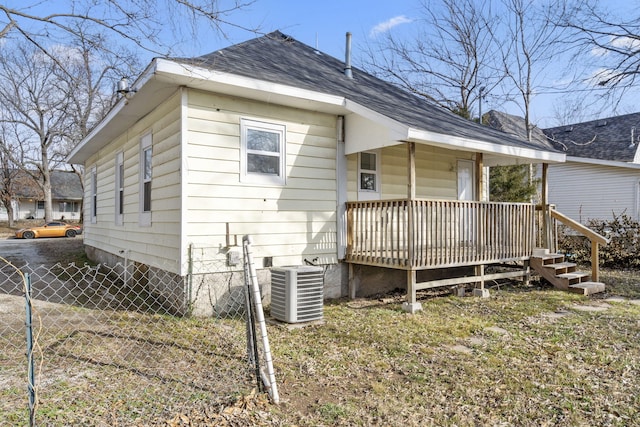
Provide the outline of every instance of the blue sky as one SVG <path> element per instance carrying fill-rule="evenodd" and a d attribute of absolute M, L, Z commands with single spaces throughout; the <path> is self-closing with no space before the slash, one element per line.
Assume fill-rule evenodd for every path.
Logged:
<path fill-rule="evenodd" d="M 354 49 L 363 44 L 376 31 L 384 31 L 394 26 L 401 25 L 417 14 L 416 1 L 325 0 L 319 1 L 258 0 L 242 11 L 236 11 L 229 18 L 233 23 L 250 28 L 259 27 L 262 32 L 281 31 L 308 45 L 317 46 L 322 51 L 338 58 L 344 58 L 346 32 L 352 32 Z M 199 50 L 195 54 L 207 52 L 252 38 L 254 34 L 238 29 L 227 28 L 228 40 L 212 37 L 208 43 L 201 41 L 190 46 L 189 50 Z"/>
<path fill-rule="evenodd" d="M 257 0 L 244 9 L 236 11 L 224 18 L 235 25 L 246 28 L 257 28 L 263 33 L 279 30 L 308 45 L 315 46 L 320 50 L 339 59 L 344 59 L 346 31 L 352 32 L 353 64 L 359 66 L 363 49 L 379 35 L 392 29 L 396 31 L 409 30 L 417 24 L 413 21 L 421 15 L 420 0 Z M 175 55 L 186 56 L 196 56 L 207 53 L 256 37 L 254 33 L 232 26 L 223 26 L 226 38 L 202 27 L 197 29 L 195 40 L 186 25 L 176 21 L 173 25 L 184 29 L 181 36 L 185 41 L 176 47 Z M 553 122 L 553 110 L 562 95 L 538 94 L 532 102 L 532 122 L 544 127 L 554 126 L 558 124 Z M 607 4 L 620 11 L 627 8 L 637 14 L 634 6 L 640 5 L 640 0 L 599 0 L 601 4 Z M 35 9 L 57 12 L 64 0 L 41 2 L 37 0 L 29 0 L 26 4 L 35 5 Z M 483 106 L 483 111 L 493 108 L 513 114 L 522 115 L 522 111 L 513 103 L 493 106 L 488 99 Z M 545 86 L 554 87 L 559 85 L 564 76 L 558 72 L 551 72 Z M 592 112 L 585 120 L 614 115 L 606 106 Z M 633 103 L 636 97 L 630 94 L 627 103 L 631 105 L 618 110 L 619 114 L 640 110 Z M 167 29 L 163 35 L 166 40 L 174 42 L 176 37 L 167 24 Z M 149 52 L 140 54 L 143 62 L 148 62 L 153 55 Z M 221 0 L 221 4 L 233 4 L 234 0 Z M 24 0 L 16 0 L 7 2 L 22 5 Z M 429 4 L 439 4 L 434 1 Z"/>
<path fill-rule="evenodd" d="M 413 20 L 420 17 L 420 2 L 416 0 L 382 1 L 350 0 L 299 1 L 281 0 L 258 0 L 244 10 L 235 12 L 228 18 L 231 22 L 246 27 L 259 27 L 262 32 L 279 30 L 306 44 L 319 47 L 318 49 L 339 59 L 343 59 L 345 50 L 345 33 L 349 30 L 353 35 L 353 63 L 358 67 L 362 49 L 379 35 L 391 29 L 395 31 L 411 28 Z M 185 54 L 198 55 L 231 45 L 255 37 L 252 33 L 238 29 L 228 29 L 226 39 L 218 37 L 205 37 L 197 43 L 189 43 Z M 561 94 L 540 94 L 535 97 L 532 104 L 532 121 L 542 127 L 555 126 L 559 124 L 554 116 L 554 106 L 561 102 Z M 599 107 L 582 120 L 594 119 L 638 110 L 631 104 L 615 112 Z M 490 105 L 488 100 L 482 109 L 495 108 L 513 114 L 522 115 L 522 110 L 515 104 Z M 600 0 L 601 4 L 607 4 L 618 10 L 640 3 L 636 0 L 630 2 L 619 0 Z M 560 85 L 564 75 L 551 76 L 547 86 Z"/>

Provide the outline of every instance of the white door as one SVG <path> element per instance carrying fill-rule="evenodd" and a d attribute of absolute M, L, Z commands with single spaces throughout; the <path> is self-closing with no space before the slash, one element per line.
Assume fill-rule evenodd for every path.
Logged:
<path fill-rule="evenodd" d="M 458 160 L 457 167 L 457 176 L 458 200 L 469 201 L 475 200 L 474 194 L 475 185 L 474 162 L 467 160 Z M 469 245 L 477 240 L 474 233 L 476 221 L 475 219 L 477 212 L 473 206 L 465 206 L 458 209 L 458 223 L 459 225 L 457 239 L 460 244 Z"/>
<path fill-rule="evenodd" d="M 470 201 L 475 200 L 474 195 L 474 162 L 467 160 L 458 160 L 457 169 L 458 200 L 466 200 Z"/>

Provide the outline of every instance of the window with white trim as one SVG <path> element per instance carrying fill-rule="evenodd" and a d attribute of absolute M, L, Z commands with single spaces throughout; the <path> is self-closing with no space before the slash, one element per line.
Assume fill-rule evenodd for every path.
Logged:
<path fill-rule="evenodd" d="M 370 193 L 371 196 L 379 194 L 380 190 L 379 169 L 379 152 L 360 152 L 358 158 L 358 189 L 359 193 Z"/>
<path fill-rule="evenodd" d="M 242 119 L 241 124 L 241 182 L 277 185 L 285 185 L 286 163 L 285 143 L 286 129 L 284 125 L 274 124 Z"/>
<path fill-rule="evenodd" d="M 123 225 L 124 203 L 124 152 L 120 152 L 116 154 L 115 171 L 115 225 Z"/>
<path fill-rule="evenodd" d="M 148 133 L 141 138 L 140 145 L 140 156 L 139 167 L 140 171 L 139 178 L 140 185 L 139 190 L 139 226 L 151 226 L 151 201 L 152 179 L 152 134 Z"/>
<path fill-rule="evenodd" d="M 95 166 L 91 169 L 90 178 L 90 195 L 91 199 L 90 204 L 90 223 L 97 223 L 97 169 Z"/>

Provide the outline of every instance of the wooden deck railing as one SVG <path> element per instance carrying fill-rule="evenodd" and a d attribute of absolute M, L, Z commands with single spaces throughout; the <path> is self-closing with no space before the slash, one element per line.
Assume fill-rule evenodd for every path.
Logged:
<path fill-rule="evenodd" d="M 347 203 L 347 261 L 357 263 L 407 269 L 426 269 L 467 265 L 475 265 L 506 261 L 528 259 L 535 244 L 535 208 L 533 204 L 429 200 L 399 200 L 352 202 Z"/>
<path fill-rule="evenodd" d="M 581 235 L 586 237 L 591 243 L 591 280 L 595 281 L 599 281 L 599 245 L 605 245 L 609 243 L 609 239 L 597 233 L 589 228 L 554 209 L 550 208 L 549 211 L 550 218 L 554 221 L 550 228 L 552 228 L 552 235 L 557 236 L 557 224 L 562 223 Z"/>

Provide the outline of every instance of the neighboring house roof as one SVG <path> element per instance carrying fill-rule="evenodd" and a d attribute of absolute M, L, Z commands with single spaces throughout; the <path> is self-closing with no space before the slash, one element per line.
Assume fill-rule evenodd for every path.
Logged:
<path fill-rule="evenodd" d="M 533 161 L 564 161 L 564 154 L 551 149 L 467 120 L 433 104 L 428 101 L 356 68 L 352 69 L 353 79 L 344 74 L 344 62 L 322 53 L 278 31 L 195 58 L 155 59 L 134 85 L 138 92 L 130 100 L 121 100 L 102 123 L 70 153 L 68 160 L 75 163 L 81 163 L 135 122 L 136 117 L 140 117 L 162 101 L 161 94 L 167 97 L 169 87 L 186 86 L 300 108 L 346 115 L 353 113 L 387 130 L 392 144 L 410 141 L 492 154 L 497 158 L 521 157 Z M 346 154 L 391 145 L 381 140 L 355 144 L 347 139 Z"/>
<path fill-rule="evenodd" d="M 51 171 L 52 200 L 82 200 L 83 196 L 83 191 L 80 178 L 76 173 L 65 171 Z M 13 193 L 15 198 L 31 198 L 39 200 L 43 200 L 43 193 L 41 189 L 31 177 L 23 171 L 17 171 L 12 180 Z"/>
<path fill-rule="evenodd" d="M 638 149 L 640 138 L 640 113 L 633 113 L 619 116 L 545 129 L 544 132 L 548 138 L 565 151 L 567 156 L 628 163 L 639 162 Z"/>
<path fill-rule="evenodd" d="M 527 136 L 524 119 L 521 117 L 494 110 L 490 110 L 489 112 L 483 115 L 483 122 L 485 122 L 491 127 L 526 140 Z M 547 138 L 542 130 L 535 125 L 532 130 L 532 142 L 546 149 L 550 149 L 555 150 L 556 148 Z"/>

